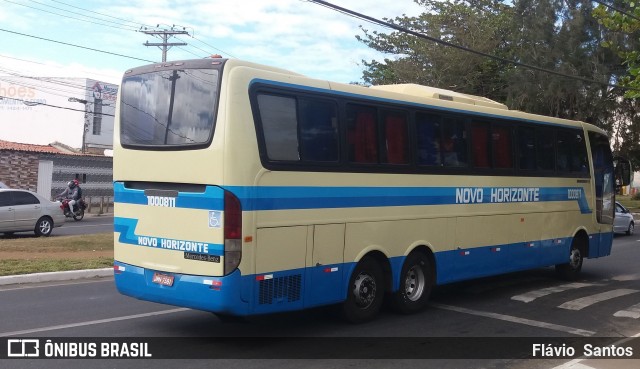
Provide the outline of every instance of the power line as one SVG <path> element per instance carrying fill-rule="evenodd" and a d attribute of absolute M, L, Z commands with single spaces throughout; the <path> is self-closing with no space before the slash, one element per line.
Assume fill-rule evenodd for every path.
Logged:
<path fill-rule="evenodd" d="M 0 96 L 0 100 L 9 100 L 21 102 L 26 105 L 29 106 L 44 106 L 61 109 L 75 111 L 79 112 L 88 113 L 86 110 L 83 110 L 65 107 L 54 105 L 38 102 L 34 102 L 26 100 L 12 98 L 4 96 Z M 115 115 L 114 114 L 100 113 L 90 113 L 91 114 L 97 115 L 108 116 L 114 117 Z"/>
<path fill-rule="evenodd" d="M 617 12 L 627 16 L 633 19 L 638 20 L 640 21 L 640 18 L 637 17 L 612 5 L 607 4 L 602 1 L 596 0 L 592 0 L 595 2 L 601 5 L 611 9 Z"/>
<path fill-rule="evenodd" d="M 70 95 L 76 95 L 79 93 L 77 91 L 73 91 L 58 89 L 52 87 L 48 87 L 44 85 L 40 85 L 33 83 L 29 83 L 25 81 L 16 80 L 16 77 L 21 78 L 31 78 L 26 76 L 0 76 L 0 81 L 2 81 L 13 85 L 25 87 L 30 88 L 36 91 L 66 98 Z M 53 91 L 59 92 L 57 93 Z"/>
<path fill-rule="evenodd" d="M 235 56 L 225 51 L 215 47 L 199 39 L 194 36 L 192 36 L 193 39 L 213 49 L 229 56 L 233 58 L 240 59 Z M 196 47 L 192 45 L 192 47 L 198 48 Z M 200 50 L 202 50 L 201 48 Z"/>
<path fill-rule="evenodd" d="M 81 10 L 85 12 L 88 12 L 100 15 L 101 16 L 108 17 L 114 19 L 120 20 L 128 23 L 132 23 L 136 25 L 135 27 L 137 30 L 140 26 L 145 27 L 150 27 L 150 26 L 140 23 L 122 18 L 116 17 L 111 15 L 105 14 L 84 8 L 72 5 L 61 1 L 51 0 L 50 1 L 64 5 L 68 6 L 69 7 Z"/>
<path fill-rule="evenodd" d="M 111 52 L 74 44 L 64 42 L 45 38 L 41 37 L 8 30 L 1 28 L 0 27 L 0 31 L 14 34 L 26 37 L 28 37 L 56 43 L 64 45 L 93 51 L 106 54 L 142 61 L 150 63 L 157 63 L 154 61 L 148 60 Z"/>
<path fill-rule="evenodd" d="M 78 91 L 73 91 L 58 89 L 41 84 L 28 83 L 24 81 L 18 80 L 14 77 L 8 76 L 0 76 L 0 81 L 12 84 L 13 85 L 20 86 L 32 89 L 39 92 L 60 97 L 67 98 L 71 95 L 78 95 Z M 16 76 L 19 78 L 36 78 L 25 76 Z M 82 92 L 84 92 L 86 96 L 86 92 L 91 92 L 92 90 L 88 89 Z M 56 83 L 44 80 L 43 82 L 55 84 Z M 57 93 L 52 91 L 59 91 Z"/>
<path fill-rule="evenodd" d="M 67 68 L 61 66 L 43 63 L 42 62 L 38 62 L 31 60 L 23 59 L 0 54 L 0 58 L 12 59 L 18 61 L 36 64 L 49 67 L 53 67 L 59 69 L 65 69 Z M 111 78 L 113 78 L 113 76 L 96 72 L 92 72 L 85 70 L 78 69 L 80 70 L 80 71 L 93 74 L 95 75 L 99 75 Z"/>
<path fill-rule="evenodd" d="M 568 75 L 563 73 L 508 59 L 497 56 L 462 46 L 436 38 L 384 21 L 366 15 L 322 0 L 308 0 L 308 1 L 361 20 L 392 29 L 440 44 L 460 50 L 489 58 L 503 63 L 510 64 L 533 70 L 550 74 L 566 78 L 577 80 L 591 84 L 598 84 L 604 86 L 626 90 L 639 90 L 639 89 L 593 80 L 585 77 Z"/>
<path fill-rule="evenodd" d="M 51 14 L 76 20 L 90 23 L 118 29 L 123 29 L 122 27 L 118 27 L 111 25 L 95 22 L 90 20 L 73 17 L 31 6 L 24 4 L 8 0 L 2 0 L 8 3 L 21 6 L 32 9 Z M 82 14 L 66 10 L 51 6 L 50 7 L 54 9 L 61 10 L 74 14 L 77 14 L 89 18 L 93 18 Z M 30 1 L 40 5 L 48 6 L 48 5 L 32 0 Z M 99 19 L 98 20 L 111 23 L 116 23 L 111 21 Z M 128 27 L 132 27 L 127 30 L 135 30 L 135 28 L 131 26 L 125 26 Z M 96 17 L 92 19 L 97 19 Z"/>
<path fill-rule="evenodd" d="M 97 20 L 99 22 L 95 22 L 90 20 L 73 17 L 22 4 L 9 0 L 3 0 L 3 1 L 17 5 L 23 6 L 29 8 L 43 12 L 71 19 L 108 27 L 130 31 L 148 33 L 140 30 L 155 27 L 141 23 L 90 10 L 85 8 L 79 7 L 61 1 L 49 0 L 57 3 L 86 12 L 94 13 L 103 17 L 107 17 L 137 25 L 134 26 L 119 22 L 116 22 L 101 18 L 89 16 L 85 14 L 76 12 L 66 9 L 45 4 L 34 0 L 29 0 L 32 2 L 47 7 L 69 13 L 79 15 L 86 18 Z M 190 35 L 195 40 L 217 51 L 228 55 L 232 57 L 238 58 L 225 51 L 211 45 Z M 208 55 L 214 54 L 213 53 L 193 45 L 186 45 L 197 49 L 204 52 Z M 182 50 L 200 58 L 200 56 L 181 48 Z M 106 22 L 118 25 L 118 27 L 100 22 Z M 149 46 L 162 46 L 160 45 L 150 45 Z"/>
<path fill-rule="evenodd" d="M 53 77 L 38 77 L 28 76 L 23 74 L 19 71 L 8 68 L 0 65 L 0 72 L 3 72 L 10 76 L 32 79 L 41 82 L 59 85 L 63 87 L 87 91 L 92 91 L 93 89 L 88 87 L 84 84 L 75 83 L 75 81 L 69 81 L 69 79 L 87 79 L 85 78 L 75 78 Z"/>

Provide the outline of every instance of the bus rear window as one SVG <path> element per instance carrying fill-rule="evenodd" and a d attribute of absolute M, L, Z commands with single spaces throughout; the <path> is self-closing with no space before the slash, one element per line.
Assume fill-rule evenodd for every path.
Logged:
<path fill-rule="evenodd" d="M 167 148 L 173 148 L 205 145 L 210 141 L 215 127 L 216 107 L 219 88 L 218 71 L 213 69 L 179 69 L 177 70 L 165 70 L 125 77 L 121 89 L 120 124 L 120 138 L 123 146 L 137 146 Z"/>

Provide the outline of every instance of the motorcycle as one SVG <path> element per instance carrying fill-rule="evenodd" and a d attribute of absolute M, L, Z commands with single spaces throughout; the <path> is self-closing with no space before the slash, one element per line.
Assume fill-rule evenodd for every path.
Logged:
<path fill-rule="evenodd" d="M 57 199 L 61 202 L 60 207 L 63 211 L 65 216 L 69 218 L 73 218 L 75 221 L 79 221 L 83 219 L 87 206 L 82 198 L 78 200 L 74 206 L 75 212 L 71 213 L 69 205 L 69 199 Z"/>

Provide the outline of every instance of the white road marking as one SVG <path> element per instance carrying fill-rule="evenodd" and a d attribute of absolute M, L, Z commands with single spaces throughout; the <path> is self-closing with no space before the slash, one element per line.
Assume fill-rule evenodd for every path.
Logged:
<path fill-rule="evenodd" d="M 532 301 L 538 298 L 546 296 L 555 293 L 563 292 L 568 290 L 586 287 L 593 286 L 595 284 L 579 283 L 571 283 L 568 284 L 546 288 L 541 289 L 532 291 L 522 294 L 511 297 L 512 300 L 521 301 L 527 303 Z"/>
<path fill-rule="evenodd" d="M 431 303 L 430 306 L 441 309 L 453 311 L 461 313 L 479 316 L 521 324 L 541 328 L 558 331 L 581 336 L 592 336 L 596 332 L 576 328 L 549 323 L 511 316 L 507 315 L 488 312 L 474 310 L 436 303 Z"/>
<path fill-rule="evenodd" d="M 621 310 L 615 313 L 614 312 L 614 316 L 619 317 L 626 317 L 636 319 L 640 318 L 640 304 L 637 304 L 630 307 L 625 310 Z"/>
<path fill-rule="evenodd" d="M 640 279 L 640 274 L 636 273 L 637 274 L 629 274 L 617 276 L 612 278 L 612 280 L 619 281 L 629 281 L 636 280 Z"/>
<path fill-rule="evenodd" d="M 564 309 L 573 310 L 580 310 L 596 303 L 623 296 L 639 292 L 638 290 L 628 289 L 617 289 L 589 296 L 588 296 L 567 302 L 557 307 Z"/>
<path fill-rule="evenodd" d="M 584 359 L 575 359 L 571 361 L 562 365 L 558 366 L 552 369 L 597 369 L 590 366 L 585 365 L 581 363 Z"/>
<path fill-rule="evenodd" d="M 154 312 L 111 318 L 75 323 L 60 325 L 39 328 L 17 331 L 0 333 L 0 337 L 5 337 L 38 333 L 43 332 L 63 329 L 79 327 L 121 321 L 148 317 L 169 314 L 191 310 L 186 308 L 179 308 L 175 309 Z"/>

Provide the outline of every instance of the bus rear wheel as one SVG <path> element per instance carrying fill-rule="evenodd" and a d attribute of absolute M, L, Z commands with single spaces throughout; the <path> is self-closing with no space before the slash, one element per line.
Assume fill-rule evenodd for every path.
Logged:
<path fill-rule="evenodd" d="M 403 314 L 409 314 L 417 312 L 425 308 L 433 285 L 433 276 L 431 263 L 429 259 L 425 254 L 418 252 L 412 252 L 406 259 L 403 265 L 400 277 L 400 285 L 398 291 L 393 294 L 393 306 L 396 311 Z"/>
<path fill-rule="evenodd" d="M 383 271 L 379 263 L 374 259 L 370 257 L 365 257 L 358 263 L 351 276 L 348 287 L 347 298 L 342 307 L 342 314 L 345 319 L 352 323 L 363 323 L 374 319 L 379 312 L 382 305 L 385 288 Z"/>
<path fill-rule="evenodd" d="M 574 238 L 571 247 L 569 255 L 569 259 L 568 263 L 556 265 L 555 267 L 558 274 L 562 279 L 568 280 L 572 281 L 577 279 L 580 273 L 583 263 L 584 256 L 580 247 L 579 243 L 576 238 Z"/>

